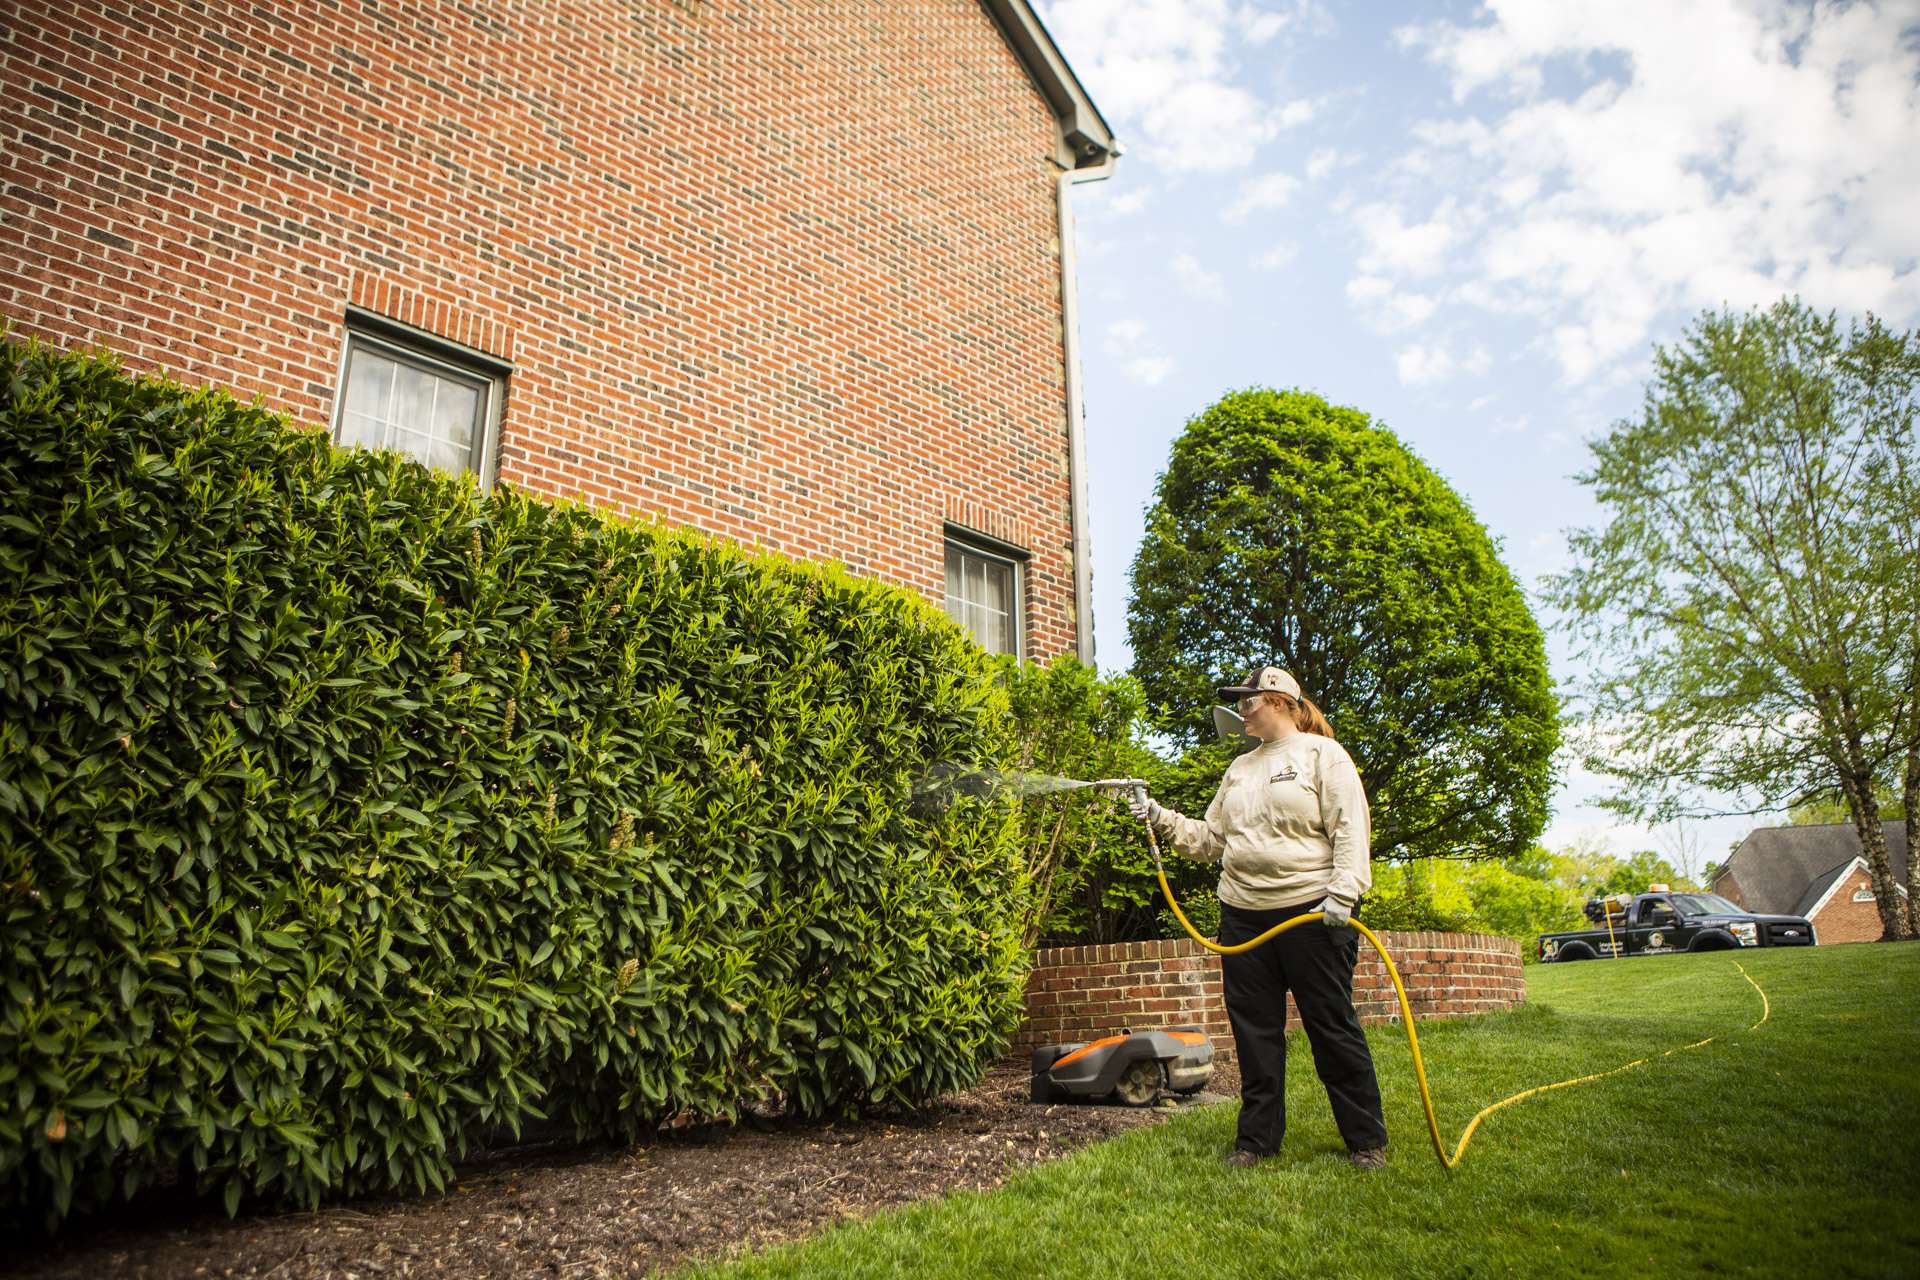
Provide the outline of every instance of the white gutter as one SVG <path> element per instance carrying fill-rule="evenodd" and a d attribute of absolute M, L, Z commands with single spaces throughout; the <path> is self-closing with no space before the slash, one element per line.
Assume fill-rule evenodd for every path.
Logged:
<path fill-rule="evenodd" d="M 1095 661 L 1094 626 L 1091 598 L 1091 551 L 1088 524 L 1088 497 L 1083 394 L 1078 331 L 1075 238 L 1070 188 L 1077 184 L 1107 179 L 1112 174 L 1119 151 L 1117 145 L 1097 164 L 1062 172 L 1058 178 L 1058 212 L 1065 375 L 1070 463 L 1072 559 L 1077 660 L 1091 667 Z"/>

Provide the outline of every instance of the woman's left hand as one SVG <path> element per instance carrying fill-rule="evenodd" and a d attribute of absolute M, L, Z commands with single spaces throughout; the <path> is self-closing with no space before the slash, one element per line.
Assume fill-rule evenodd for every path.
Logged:
<path fill-rule="evenodd" d="M 1351 924 L 1351 907 L 1329 896 L 1317 908 L 1323 915 L 1323 923 L 1330 929 L 1348 929 Z"/>

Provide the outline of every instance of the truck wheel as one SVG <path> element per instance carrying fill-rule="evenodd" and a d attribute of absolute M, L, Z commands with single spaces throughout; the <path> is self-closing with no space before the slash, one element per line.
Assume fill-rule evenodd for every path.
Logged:
<path fill-rule="evenodd" d="M 1596 958 L 1594 952 L 1589 948 L 1583 945 L 1575 944 L 1560 949 L 1556 956 L 1557 961 L 1566 962 L 1580 960 L 1588 960 Z"/>

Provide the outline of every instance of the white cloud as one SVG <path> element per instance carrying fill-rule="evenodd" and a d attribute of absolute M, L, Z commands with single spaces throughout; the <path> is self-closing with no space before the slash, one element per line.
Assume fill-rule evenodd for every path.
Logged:
<path fill-rule="evenodd" d="M 1121 217 L 1128 216 L 1138 212 L 1150 204 L 1155 194 L 1151 186 L 1137 186 L 1115 194 L 1105 202 L 1104 209 L 1110 216 Z"/>
<path fill-rule="evenodd" d="M 1223 220 L 1235 224 L 1243 222 L 1254 212 L 1282 207 L 1299 185 L 1298 180 L 1284 173 L 1271 173 L 1243 184 L 1240 196 L 1222 214 Z"/>
<path fill-rule="evenodd" d="M 1399 289 L 1386 277 L 1375 275 L 1361 275 L 1350 280 L 1345 288 L 1346 297 L 1363 315 L 1377 332 L 1389 334 L 1420 325 L 1433 315 L 1439 305 L 1435 299 L 1419 292 Z"/>
<path fill-rule="evenodd" d="M 1254 267 L 1263 270 L 1275 270 L 1288 266 L 1298 255 L 1298 245 L 1291 242 L 1280 242 L 1268 248 L 1254 259 Z"/>
<path fill-rule="evenodd" d="M 1263 46 L 1291 33 L 1320 35 L 1327 25 L 1318 3 L 1258 3 L 1251 0 L 1054 0 L 1039 7 L 1044 22 L 1099 107 L 1129 147 L 1130 163 L 1147 163 L 1170 172 L 1225 172 L 1249 167 L 1261 147 L 1285 129 L 1309 120 L 1316 107 L 1311 100 L 1271 101 L 1241 84 L 1237 52 Z"/>
<path fill-rule="evenodd" d="M 1131 381 L 1144 386 L 1156 386 L 1174 372 L 1175 365 L 1172 359 L 1162 353 L 1151 343 L 1145 325 L 1137 320 L 1123 319 L 1109 324 L 1105 334 L 1104 348 L 1109 357 L 1115 360 L 1124 376 Z"/>
<path fill-rule="evenodd" d="M 1411 386 L 1426 385 L 1443 381 L 1452 375 L 1456 362 L 1443 346 L 1416 343 L 1401 350 L 1396 356 L 1396 370 L 1401 383 Z"/>
<path fill-rule="evenodd" d="M 1427 275 L 1437 272 L 1446 261 L 1447 252 L 1458 237 L 1453 225 L 1456 212 L 1454 203 L 1451 198 L 1442 201 L 1425 222 L 1407 223 L 1398 209 L 1383 203 L 1370 203 L 1356 209 L 1352 217 L 1365 243 L 1358 263 L 1366 271 Z"/>
<path fill-rule="evenodd" d="M 1277 126 L 1282 129 L 1292 128 L 1310 121 L 1316 113 L 1318 104 L 1308 99 L 1295 99 L 1281 107 L 1275 119 Z"/>
<path fill-rule="evenodd" d="M 1415 342 L 1401 349 L 1396 355 L 1396 369 L 1400 382 L 1410 386 L 1430 385 L 1448 380 L 1457 374 L 1476 376 L 1484 375 L 1491 368 L 1491 356 L 1485 347 L 1477 345 L 1464 357 L 1458 357 L 1444 342 Z"/>
<path fill-rule="evenodd" d="M 1147 154 L 1162 167 L 1173 172 L 1227 172 L 1251 165 L 1260 147 L 1278 134 L 1278 127 L 1259 98 L 1239 87 L 1205 80 L 1181 85 L 1143 112 L 1141 119 L 1148 141 Z"/>
<path fill-rule="evenodd" d="M 1318 148 L 1309 156 L 1305 170 L 1308 180 L 1317 180 L 1325 176 L 1344 161 L 1344 157 L 1337 148 Z"/>
<path fill-rule="evenodd" d="M 1551 850 L 1561 852 L 1574 851 L 1624 857 L 1655 846 L 1651 828 L 1642 824 L 1609 820 L 1602 810 L 1595 809 L 1583 814 L 1577 814 L 1552 822 L 1542 834 L 1541 844 Z"/>
<path fill-rule="evenodd" d="M 1395 165 L 1391 197 L 1359 206 L 1363 269 L 1384 275 L 1453 275 L 1449 298 L 1536 323 L 1568 383 L 1611 377 L 1686 314 L 1704 307 L 1758 305 L 1790 292 L 1843 312 L 1875 311 L 1901 323 L 1920 312 L 1920 163 L 1920 49 L 1911 2 L 1793 5 L 1772 0 L 1494 0 L 1468 23 L 1436 22 L 1397 31 L 1401 47 L 1418 52 L 1446 73 L 1459 114 L 1414 127 L 1418 148 Z"/>
<path fill-rule="evenodd" d="M 1176 281 L 1184 291 L 1205 301 L 1225 302 L 1227 295 L 1223 279 L 1219 273 L 1207 270 L 1192 254 L 1180 253 L 1171 261 L 1170 267 Z"/>

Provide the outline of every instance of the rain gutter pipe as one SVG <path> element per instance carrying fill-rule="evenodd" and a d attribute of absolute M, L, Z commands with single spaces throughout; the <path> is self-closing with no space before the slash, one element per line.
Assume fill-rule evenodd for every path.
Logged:
<path fill-rule="evenodd" d="M 1083 393 L 1077 308 L 1075 229 L 1070 194 L 1072 186 L 1110 178 L 1119 152 L 1117 145 L 1096 164 L 1064 170 L 1057 178 L 1065 387 L 1069 449 L 1076 654 L 1079 661 L 1091 667 L 1095 661 L 1094 630 L 1091 597 L 1091 559 Z"/>

